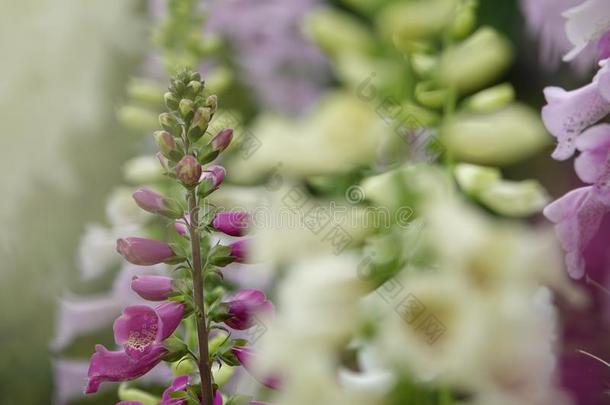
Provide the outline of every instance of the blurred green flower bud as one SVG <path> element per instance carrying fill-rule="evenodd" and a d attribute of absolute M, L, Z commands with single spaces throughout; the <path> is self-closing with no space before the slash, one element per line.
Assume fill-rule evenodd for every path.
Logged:
<path fill-rule="evenodd" d="M 493 211 L 499 214 L 511 217 L 524 217 L 540 212 L 550 200 L 548 194 L 538 181 L 534 180 L 516 181 L 510 181 L 502 180 L 500 171 L 495 168 L 479 166 L 468 164 L 458 164 L 455 169 L 455 177 L 460 187 L 467 193 Z"/>
<path fill-rule="evenodd" d="M 376 24 L 381 34 L 385 37 L 390 39 L 395 38 L 395 40 L 401 43 L 408 41 L 423 39 L 431 37 L 441 33 L 452 21 L 455 16 L 458 4 L 458 0 L 413 0 L 411 1 L 392 2 L 381 10 L 376 19 Z"/>
<path fill-rule="evenodd" d="M 368 54 L 374 49 L 375 45 L 372 34 L 366 26 L 357 19 L 344 12 L 328 7 L 323 7 L 314 11 L 307 17 L 305 25 L 306 34 L 326 52 L 333 57 L 345 52 Z"/>
<path fill-rule="evenodd" d="M 445 88 L 439 88 L 437 83 L 433 81 L 424 81 L 416 84 L 415 91 L 415 97 L 419 103 L 426 107 L 436 109 L 442 107 L 446 101 L 449 96 L 449 91 Z"/>
<path fill-rule="evenodd" d="M 218 368 L 214 368 L 212 371 L 215 383 L 222 387 L 224 385 L 232 378 L 235 373 L 235 368 L 227 365 L 223 365 L 222 367 Z"/>
<path fill-rule="evenodd" d="M 134 401 L 142 403 L 142 405 L 154 405 L 159 404 L 160 398 L 139 389 L 129 387 L 128 383 L 120 383 L 118 391 L 118 396 L 121 401 Z"/>
<path fill-rule="evenodd" d="M 136 78 L 130 80 L 127 86 L 127 92 L 129 96 L 136 101 L 156 108 L 160 106 L 163 102 L 162 95 L 163 89 L 155 81 L 143 79 L 134 79 Z"/>
<path fill-rule="evenodd" d="M 438 65 L 438 59 L 436 56 L 424 53 L 415 53 L 411 55 L 411 63 L 412 67 L 416 74 L 421 77 L 425 77 L 430 75 L 437 69 Z"/>
<path fill-rule="evenodd" d="M 177 110 L 179 105 L 179 101 L 177 97 L 171 92 L 166 92 L 163 97 L 164 99 L 165 104 L 168 109 L 173 111 Z"/>
<path fill-rule="evenodd" d="M 442 135 L 441 140 L 446 148 L 451 151 L 456 159 L 478 164 L 485 164 L 494 166 L 512 164 L 529 157 L 548 144 L 550 139 L 540 119 L 539 114 L 525 105 L 514 103 L 502 109 L 489 113 L 476 113 L 464 111 L 453 117 L 441 130 Z"/>
<path fill-rule="evenodd" d="M 494 29 L 489 27 L 482 27 L 466 40 L 448 49 L 442 54 L 439 70 L 439 76 L 442 85 L 456 89 L 459 93 L 466 93 L 480 89 L 506 72 L 512 62 L 512 48 L 508 40 Z"/>
<path fill-rule="evenodd" d="M 483 90 L 475 94 L 464 101 L 463 107 L 474 112 L 482 112 L 482 113 L 495 111 L 506 106 L 515 100 L 515 91 L 513 87 L 510 83 L 505 83 Z"/>
<path fill-rule="evenodd" d="M 203 83 L 199 81 L 192 81 L 188 83 L 187 87 L 187 91 L 189 95 L 193 98 L 200 93 L 203 87 Z"/>
<path fill-rule="evenodd" d="M 212 112 L 215 112 L 217 108 L 218 99 L 216 95 L 211 95 L 206 98 L 205 107 L 209 108 Z"/>
<path fill-rule="evenodd" d="M 144 108 L 130 105 L 125 105 L 120 108 L 117 113 L 117 118 L 125 127 L 140 131 L 149 131 L 157 126 L 157 118 L 156 113 Z"/>
<path fill-rule="evenodd" d="M 460 4 L 453 22 L 451 26 L 451 33 L 454 38 L 460 39 L 464 38 L 472 32 L 476 25 L 477 19 L 476 17 L 478 4 L 476 0 L 463 0 Z"/>
<path fill-rule="evenodd" d="M 210 109 L 206 107 L 199 107 L 193 116 L 192 123 L 188 131 L 187 135 L 189 139 L 193 142 L 195 142 L 201 138 L 207 129 L 213 115 Z"/>

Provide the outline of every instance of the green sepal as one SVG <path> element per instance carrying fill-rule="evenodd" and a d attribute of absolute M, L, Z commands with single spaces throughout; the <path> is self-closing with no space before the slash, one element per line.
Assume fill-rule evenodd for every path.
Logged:
<path fill-rule="evenodd" d="M 172 335 L 163 342 L 164 347 L 169 351 L 163 358 L 164 361 L 173 362 L 177 361 L 181 359 L 188 354 L 188 348 L 186 344 L 179 338 L 175 335 Z"/>
<path fill-rule="evenodd" d="M 223 267 L 233 262 L 235 259 L 231 254 L 231 248 L 227 246 L 221 245 L 217 245 L 210 251 L 209 262 L 214 265 L 219 267 Z"/>

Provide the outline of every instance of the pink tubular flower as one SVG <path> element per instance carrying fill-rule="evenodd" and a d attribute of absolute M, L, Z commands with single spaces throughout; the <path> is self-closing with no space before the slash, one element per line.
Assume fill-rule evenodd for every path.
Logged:
<path fill-rule="evenodd" d="M 182 212 L 178 204 L 174 201 L 166 198 L 160 194 L 155 192 L 147 188 L 143 187 L 138 189 L 134 192 L 133 197 L 137 205 L 144 210 L 153 214 L 157 214 L 176 219 L 181 217 Z"/>
<path fill-rule="evenodd" d="M 130 356 L 123 350 L 119 351 L 110 351 L 101 345 L 96 345 L 95 350 L 97 351 L 91 356 L 88 374 L 88 382 L 85 393 L 89 394 L 97 392 L 102 382 L 116 382 L 132 380 L 140 377 L 147 373 L 159 363 L 168 350 L 160 344 L 155 344 L 148 350 L 147 354 L 137 359 Z"/>
<path fill-rule="evenodd" d="M 544 91 L 547 103 L 542 110 L 542 119 L 548 131 L 557 138 L 558 144 L 552 156 L 556 160 L 565 160 L 572 156 L 576 147 L 576 140 L 582 131 L 604 118 L 610 111 L 610 64 L 606 63 L 594 78 L 592 83 L 581 88 L 569 92 L 557 87 L 547 87 Z"/>
<path fill-rule="evenodd" d="M 250 240 L 246 239 L 243 239 L 229 244 L 231 251 L 231 256 L 235 257 L 235 262 L 242 263 L 247 263 L 248 253 L 249 248 L 250 244 Z"/>
<path fill-rule="evenodd" d="M 125 353 L 134 359 L 138 359 L 148 354 L 156 345 L 160 344 L 172 334 L 181 322 L 184 312 L 184 305 L 178 302 L 166 302 L 154 308 L 143 305 L 132 306 L 125 308 L 122 315 L 116 319 L 113 327 L 115 340 L 117 344 L 123 345 Z"/>
<path fill-rule="evenodd" d="M 605 214 L 610 210 L 608 206 L 599 200 L 592 186 L 587 186 L 572 191 L 547 206 L 544 210 L 544 216 L 555 224 L 558 237 L 566 254 L 566 263 L 568 272 L 572 278 L 579 279 L 584 275 L 585 269 L 584 251 L 597 231 Z"/>
<path fill-rule="evenodd" d="M 231 236 L 243 236 L 248 227 L 249 217 L 248 213 L 240 211 L 227 211 L 216 214 L 212 223 L 213 227 L 217 230 Z"/>
<path fill-rule="evenodd" d="M 244 368 L 255 378 L 262 384 L 269 388 L 276 390 L 280 388 L 282 384 L 279 376 L 269 376 L 264 378 L 260 378 L 252 373 L 251 365 L 257 355 L 255 351 L 249 347 L 237 346 L 232 349 L 233 353 L 238 359 Z"/>
<path fill-rule="evenodd" d="M 131 288 L 141 297 L 147 300 L 154 301 L 161 301 L 166 300 L 173 291 L 173 280 L 171 277 L 150 275 L 145 275 L 143 276 L 134 276 L 131 282 Z"/>
<path fill-rule="evenodd" d="M 175 254 L 171 248 L 166 242 L 136 237 L 131 237 L 117 240 L 116 248 L 119 254 L 125 258 L 130 263 L 143 266 L 149 266 L 165 262 L 175 257 Z"/>
<path fill-rule="evenodd" d="M 271 301 L 267 300 L 264 292 L 256 289 L 243 289 L 238 292 L 227 302 L 228 306 L 228 313 L 233 316 L 224 322 L 233 329 L 244 330 L 254 326 L 255 322 L 255 314 L 262 314 L 271 315 L 274 311 L 274 307 Z"/>
<path fill-rule="evenodd" d="M 220 130 L 216 136 L 209 142 L 211 146 L 214 151 L 222 152 L 228 147 L 232 140 L 233 134 L 233 129 L 227 128 L 223 128 L 225 129 Z"/>

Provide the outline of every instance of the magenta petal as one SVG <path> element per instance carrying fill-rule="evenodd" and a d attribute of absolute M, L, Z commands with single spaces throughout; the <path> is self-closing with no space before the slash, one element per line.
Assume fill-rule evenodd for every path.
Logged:
<path fill-rule="evenodd" d="M 135 359 L 129 356 L 123 351 L 110 351 L 100 344 L 95 347 L 96 352 L 91 356 L 88 374 L 88 383 L 85 392 L 88 394 L 97 392 L 102 382 L 115 382 L 132 380 L 140 377 L 148 372 L 159 363 L 167 351 L 162 345 L 154 345 L 145 356 Z"/>
<path fill-rule="evenodd" d="M 170 246 L 165 242 L 161 241 L 135 237 L 128 238 L 117 240 L 117 251 L 128 261 L 133 264 L 147 266 L 162 263 L 174 257 L 175 255 Z"/>
<path fill-rule="evenodd" d="M 170 393 L 178 391 L 186 391 L 189 383 L 189 375 L 183 375 L 178 377 L 177 377 L 172 381 L 171 386 L 166 389 L 163 393 L 162 398 L 164 400 L 171 400 Z"/>
<path fill-rule="evenodd" d="M 599 59 L 602 60 L 610 58 L 610 31 L 607 31 L 607 32 L 603 34 L 598 43 L 598 45 Z"/>
<path fill-rule="evenodd" d="M 122 314 L 114 323 L 113 329 L 116 343 L 123 345 L 127 354 L 136 359 L 147 354 L 154 343 L 159 342 L 160 332 L 160 325 L 159 318 L 155 310 L 145 305 L 138 305 L 125 308 Z"/>
<path fill-rule="evenodd" d="M 212 223 L 213 227 L 217 230 L 231 236 L 243 236 L 248 228 L 249 216 L 246 212 L 236 211 L 227 211 L 217 213 Z"/>
<path fill-rule="evenodd" d="M 141 276 L 136 276 L 132 279 L 131 286 L 132 290 L 136 292 L 142 298 L 153 301 L 162 301 L 167 299 L 173 290 L 172 286 L 173 282 L 172 278 L 164 276 L 150 275 L 145 275 Z"/>
<path fill-rule="evenodd" d="M 256 289 L 245 289 L 240 291 L 232 298 L 226 302 L 228 305 L 228 313 L 233 316 L 225 321 L 228 326 L 234 329 L 243 330 L 250 328 L 255 324 L 256 320 L 255 316 L 258 314 L 270 315 L 275 311 L 272 303 L 266 299 L 264 292 Z"/>
<path fill-rule="evenodd" d="M 167 338 L 176 330 L 183 318 L 185 308 L 183 304 L 175 301 L 171 301 L 158 305 L 155 309 L 161 321 L 160 341 Z"/>
<path fill-rule="evenodd" d="M 221 395 L 220 391 L 217 390 L 214 397 L 213 405 L 222 405 L 223 403 L 222 395 Z"/>

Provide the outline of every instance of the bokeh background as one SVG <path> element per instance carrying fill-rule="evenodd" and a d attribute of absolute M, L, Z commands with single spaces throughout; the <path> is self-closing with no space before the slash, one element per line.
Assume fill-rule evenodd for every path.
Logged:
<path fill-rule="evenodd" d="M 105 0 L 0 0 L 0 191 L 0 404 L 50 404 L 53 393 L 52 356 L 49 345 L 54 333 L 58 297 L 69 292 L 92 293 L 106 289 L 113 277 L 90 283 L 81 282 L 75 264 L 76 249 L 87 222 L 103 221 L 106 199 L 110 190 L 122 181 L 122 164 L 134 154 L 138 139 L 117 121 L 117 110 L 126 98 L 125 90 L 128 79 L 138 69 L 150 46 L 150 19 L 146 2 L 138 0 L 109 1 Z M 543 102 L 541 89 L 550 83 L 573 86 L 583 81 L 566 67 L 551 73 L 542 69 L 537 61 L 538 49 L 528 35 L 516 0 L 483 0 L 479 10 L 481 22 L 491 25 L 508 35 L 517 50 L 517 60 L 507 77 L 515 86 L 520 98 L 539 108 Z M 570 165 L 551 162 L 546 150 L 524 164 L 507 169 L 508 177 L 531 177 L 534 173 L 555 197 L 572 187 L 573 177 Z M 81 339 L 74 351 L 90 350 L 96 339 Z M 111 403 L 111 396 L 85 402 L 90 403 Z"/>

